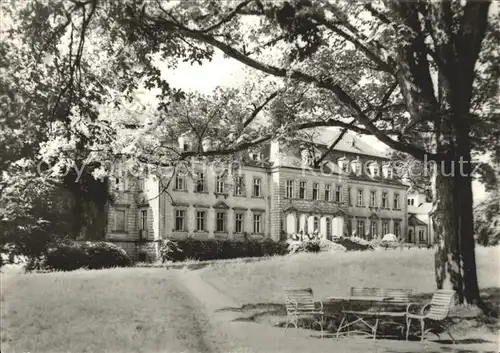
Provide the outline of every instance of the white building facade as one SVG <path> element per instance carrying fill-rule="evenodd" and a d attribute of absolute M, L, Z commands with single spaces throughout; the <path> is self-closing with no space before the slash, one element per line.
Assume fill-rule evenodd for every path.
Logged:
<path fill-rule="evenodd" d="M 408 222 L 407 211 L 407 187 L 394 175 L 386 157 L 354 136 L 346 134 L 333 150 L 327 153 L 329 143 L 321 140 L 313 146 L 300 142 L 284 145 L 274 142 L 262 147 L 260 153 L 241 153 L 237 158 L 237 163 L 227 163 L 225 168 L 214 168 L 211 164 L 193 163 L 191 169 L 185 173 L 179 173 L 170 178 L 171 170 L 164 170 L 166 175 L 113 180 L 117 195 L 114 204 L 109 207 L 106 240 L 115 242 L 123 247 L 135 258 L 141 260 L 156 259 L 162 239 L 229 239 L 234 241 L 271 239 L 275 241 L 283 240 L 295 234 L 311 234 L 330 239 L 337 236 L 358 236 L 368 239 L 378 238 L 391 232 L 406 242 Z M 189 148 L 183 140 L 181 148 Z M 315 166 L 320 156 L 325 158 Z M 332 140 L 336 138 L 334 134 L 328 137 Z"/>

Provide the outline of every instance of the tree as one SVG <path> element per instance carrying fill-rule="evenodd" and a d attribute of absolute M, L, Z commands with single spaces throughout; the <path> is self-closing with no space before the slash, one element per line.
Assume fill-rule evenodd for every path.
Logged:
<path fill-rule="evenodd" d="M 257 126 L 227 119 L 228 125 L 221 128 L 227 135 L 223 142 L 207 149 L 182 152 L 175 160 L 184 160 L 194 156 L 229 155 L 274 138 L 286 138 L 298 130 L 326 126 L 334 126 L 374 136 L 389 147 L 418 159 L 433 162 L 434 222 L 439 239 L 436 251 L 436 279 L 438 287 L 452 287 L 469 303 L 479 302 L 474 250 L 471 178 L 473 153 L 493 150 L 498 157 L 498 148 L 492 143 L 499 135 L 497 91 L 499 69 L 495 63 L 498 59 L 499 29 L 498 13 L 489 15 L 490 2 L 425 1 L 355 4 L 345 1 L 272 1 L 244 0 L 240 2 L 149 2 L 133 0 L 117 5 L 109 2 L 90 0 L 44 4 L 27 11 L 23 23 L 40 23 L 35 20 L 42 13 L 50 13 L 50 21 L 44 21 L 42 26 L 50 26 L 45 42 L 61 44 L 63 35 L 74 32 L 80 36 L 68 45 L 76 55 L 55 53 L 69 66 L 62 77 L 63 96 L 71 102 L 79 101 L 72 92 L 79 92 L 75 74 L 83 67 L 94 85 L 130 94 L 142 84 L 146 88 L 160 87 L 159 114 L 168 118 L 171 105 L 186 97 L 183 93 L 172 89 L 161 75 L 157 58 L 172 67 L 180 60 L 196 63 L 211 59 L 216 49 L 266 76 L 272 76 L 285 89 L 279 92 L 282 113 L 270 122 Z M 101 52 L 106 64 L 84 65 L 85 59 Z M 36 43 L 44 43 L 32 32 L 21 26 L 23 34 Z M 210 122 L 210 112 L 199 110 L 200 121 Z M 147 161 L 149 156 L 136 151 L 135 155 Z M 45 47 L 36 46 L 37 52 L 47 52 Z M 428 142 L 425 146 L 414 143 L 423 139 Z M 288 118 L 282 109 L 294 112 Z M 167 154 L 161 163 L 171 163 Z M 54 42 L 50 33 L 58 33 Z"/>
<path fill-rule="evenodd" d="M 139 38 L 150 43 L 152 50 L 163 51 L 154 43 L 165 36 L 194 41 L 202 51 L 208 45 L 219 49 L 229 56 L 255 69 L 277 77 L 299 87 L 314 86 L 316 108 L 290 126 L 298 129 L 306 118 L 310 126 L 339 126 L 342 122 L 338 115 L 357 119 L 350 129 L 372 134 L 393 149 L 409 154 L 420 160 L 427 159 L 434 162 L 434 222 L 439 238 L 436 255 L 436 279 L 438 287 L 451 286 L 459 293 L 460 299 L 476 304 L 479 300 L 474 250 L 471 177 L 472 147 L 487 148 L 486 141 L 498 127 L 487 132 L 498 120 L 494 117 L 498 72 L 492 60 L 499 57 L 494 49 L 498 44 L 498 21 L 488 21 L 489 2 L 397 2 L 356 5 L 344 3 L 298 1 L 292 2 L 243 1 L 236 4 L 219 4 L 204 2 L 195 7 L 183 4 L 166 8 L 159 3 L 155 5 L 128 6 L 128 22 Z M 266 51 L 283 49 L 285 56 L 271 62 L 262 59 Z M 412 142 L 419 135 L 429 139 L 431 148 L 425 149 Z M 460 167 L 461 172 L 451 173 Z"/>

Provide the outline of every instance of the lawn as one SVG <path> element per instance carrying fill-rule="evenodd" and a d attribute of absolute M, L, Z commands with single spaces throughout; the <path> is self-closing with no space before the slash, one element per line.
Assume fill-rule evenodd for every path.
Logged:
<path fill-rule="evenodd" d="M 283 303 L 284 288 L 313 288 L 315 297 L 322 299 L 335 295 L 347 295 L 351 286 L 402 288 L 414 289 L 414 293 L 431 293 L 435 290 L 434 267 L 434 254 L 432 250 L 424 249 L 406 249 L 400 250 L 341 252 L 311 254 L 305 253 L 283 257 L 274 257 L 268 260 L 250 263 L 241 263 L 237 262 L 214 264 L 203 270 L 202 277 L 220 291 L 226 294 L 238 304 Z M 500 254 L 500 247 L 480 248 L 476 250 L 479 284 L 481 288 L 500 288 L 500 279 L 498 273 Z"/>
<path fill-rule="evenodd" d="M 19 275 L 2 274 L 2 352 L 10 353 L 33 352 L 93 352 L 195 352 L 206 351 L 204 337 L 207 319 L 198 305 L 194 304 L 175 282 L 174 276 L 164 269 L 143 269 L 134 268 L 93 271 L 78 271 L 62 273 Z"/>
<path fill-rule="evenodd" d="M 285 338 L 281 329 L 271 327 L 269 320 L 256 324 L 248 320 L 218 319 L 207 308 L 216 308 L 253 303 L 283 303 L 283 289 L 287 287 L 312 287 L 318 298 L 346 294 L 351 285 L 412 288 L 421 293 L 434 292 L 433 257 L 432 251 L 415 249 L 374 252 L 348 252 L 308 254 L 271 258 L 257 262 L 231 261 L 210 265 L 199 271 L 169 270 L 162 268 L 135 268 L 31 274 L 2 273 L 1 314 L 1 332 L 2 352 L 14 353 L 29 352 L 110 352 L 243 352 L 302 352 L 312 350 L 319 352 L 345 351 L 344 343 L 331 340 L 312 340 L 292 336 Z M 500 287 L 498 275 L 500 247 L 494 248 L 478 248 L 477 255 L 479 280 L 482 288 Z M 407 348 L 406 342 L 388 341 L 386 351 L 399 352 Z M 349 347 L 349 351 L 365 352 L 365 345 Z M 235 317 L 248 317 L 247 313 L 240 312 Z M 417 352 L 421 349 L 418 344 L 410 351 Z"/>

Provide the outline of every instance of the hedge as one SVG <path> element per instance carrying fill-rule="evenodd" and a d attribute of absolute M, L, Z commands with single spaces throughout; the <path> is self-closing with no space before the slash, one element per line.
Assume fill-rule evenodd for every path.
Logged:
<path fill-rule="evenodd" d="M 131 262 L 125 250 L 111 243 L 101 242 L 93 242 L 79 243 L 65 242 L 56 244 L 49 249 L 40 266 L 42 269 L 68 271 L 75 270 L 81 268 L 96 269 L 116 267 L 124 267 L 129 266 Z"/>
<path fill-rule="evenodd" d="M 284 242 L 275 242 L 269 239 L 262 241 L 245 241 L 223 240 L 201 240 L 193 239 L 171 240 L 163 240 L 160 250 L 160 255 L 162 262 L 171 261 L 175 262 L 188 260 L 190 259 L 203 261 L 207 260 L 230 259 L 245 257 L 259 257 L 277 255 L 284 255 L 288 254 L 288 243 Z"/>

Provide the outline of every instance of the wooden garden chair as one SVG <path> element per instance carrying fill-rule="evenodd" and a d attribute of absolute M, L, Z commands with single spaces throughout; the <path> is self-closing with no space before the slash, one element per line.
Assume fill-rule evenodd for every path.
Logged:
<path fill-rule="evenodd" d="M 425 330 L 425 323 L 431 321 L 436 323 L 445 329 L 445 330 L 451 338 L 454 344 L 455 340 L 451 334 L 448 327 L 445 323 L 451 307 L 454 303 L 455 291 L 446 289 L 436 290 L 433 296 L 431 302 L 422 307 L 420 314 L 415 314 L 410 312 L 410 308 L 412 304 L 408 306 L 406 316 L 407 331 L 406 334 L 406 340 L 408 340 L 409 332 L 412 319 L 419 320 L 421 325 L 421 341 L 423 341 L 425 336 L 431 330 Z"/>
<path fill-rule="evenodd" d="M 307 288 L 305 289 L 287 289 L 285 292 L 287 316 L 286 318 L 285 331 L 291 323 L 298 329 L 298 319 L 301 317 L 319 317 L 319 320 L 316 320 L 311 324 L 318 323 L 321 330 L 321 337 L 323 337 L 323 321 L 324 317 L 323 304 L 321 301 L 314 301 L 313 292 L 311 288 Z"/>

